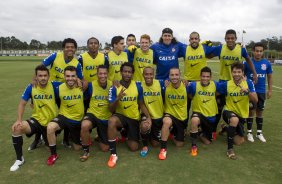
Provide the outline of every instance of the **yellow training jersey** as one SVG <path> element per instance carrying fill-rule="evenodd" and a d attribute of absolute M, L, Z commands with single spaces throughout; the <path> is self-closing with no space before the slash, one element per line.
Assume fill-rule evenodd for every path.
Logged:
<path fill-rule="evenodd" d="M 139 95 L 137 86 L 135 81 L 132 80 L 129 86 L 125 91 L 126 95 L 121 98 L 115 112 L 123 115 L 127 117 L 132 119 L 139 120 L 140 118 L 140 113 L 138 107 L 138 97 Z M 116 92 L 117 96 L 120 92 L 124 87 L 121 85 L 117 88 Z"/>
<path fill-rule="evenodd" d="M 164 112 L 171 115 L 180 120 L 183 121 L 187 119 L 187 89 L 185 85 L 181 82 L 180 86 L 177 89 L 173 87 L 171 83 L 167 86 L 165 91 L 165 95 Z"/>
<path fill-rule="evenodd" d="M 195 93 L 192 100 L 192 110 L 193 112 L 197 112 L 202 114 L 206 117 L 211 117 L 215 116 L 218 112 L 218 109 L 216 99 L 216 86 L 214 81 L 210 81 L 210 84 L 207 86 L 202 86 L 200 81 L 198 82 L 196 82 L 196 88 Z"/>
<path fill-rule="evenodd" d="M 60 102 L 60 107 L 59 114 L 64 116 L 69 119 L 77 121 L 81 121 L 84 115 L 84 114 L 83 93 L 81 89 L 77 87 L 78 88 L 69 89 L 66 84 L 67 83 L 64 83 L 59 86 L 59 96 L 61 103 Z"/>
<path fill-rule="evenodd" d="M 235 48 L 232 50 L 229 49 L 225 43 L 223 46 L 222 44 L 222 49 L 220 55 L 220 75 L 219 79 L 222 80 L 230 80 L 232 79 L 231 70 L 231 65 L 235 62 L 242 62 L 242 49 L 240 45 L 238 44 L 236 44 Z"/>
<path fill-rule="evenodd" d="M 227 90 L 226 103 L 225 110 L 231 111 L 235 113 L 242 118 L 248 118 L 249 112 L 249 98 L 248 93 L 241 93 L 240 90 L 241 90 L 240 85 L 242 88 L 249 89 L 246 81 L 242 81 L 239 85 L 236 85 L 233 80 L 231 80 L 227 82 Z"/>
<path fill-rule="evenodd" d="M 70 62 L 66 63 L 65 61 L 63 52 L 58 52 L 54 61 L 51 68 L 50 69 L 50 79 L 48 80 L 53 81 L 64 82 L 64 69 L 68 66 L 72 66 L 77 67 L 78 63 L 78 60 L 75 58 L 73 58 Z"/>
<path fill-rule="evenodd" d="M 97 80 L 97 67 L 100 65 L 104 65 L 105 63 L 105 58 L 103 53 L 99 52 L 98 53 L 96 57 L 94 58 L 91 57 L 88 52 L 84 52 L 86 53 L 81 54 L 82 59 L 83 73 L 84 79 L 89 82 L 91 82 L 95 80 Z"/>
<path fill-rule="evenodd" d="M 117 80 L 121 80 L 120 68 L 123 63 L 128 62 L 128 57 L 126 52 L 121 52 L 118 56 L 114 51 L 110 51 L 108 54 L 109 70 L 108 78 L 110 81 Z"/>
<path fill-rule="evenodd" d="M 159 119 L 163 117 L 163 113 L 164 109 L 163 104 L 162 91 L 160 83 L 158 80 L 154 79 L 153 82 L 154 83 L 150 86 L 147 86 L 145 82 L 143 80 L 142 84 L 143 92 L 143 96 L 144 102 L 149 112 L 152 119 Z"/>
<path fill-rule="evenodd" d="M 145 54 L 140 48 L 136 49 L 136 50 L 134 54 L 134 58 L 133 62 L 134 68 L 135 72 L 134 70 L 133 80 L 136 81 L 143 81 L 143 69 L 147 66 L 152 66 L 153 68 L 153 52 L 150 48 Z"/>
<path fill-rule="evenodd" d="M 203 47 L 202 44 L 199 44 L 198 48 L 195 49 L 190 46 L 187 46 L 186 51 L 184 63 L 184 79 L 187 80 L 193 81 L 200 80 L 200 73 L 201 69 L 208 65 L 206 60 L 207 60 L 205 56 L 205 52 Z"/>
<path fill-rule="evenodd" d="M 47 86 L 45 88 L 41 88 L 38 86 L 36 87 L 32 87 L 31 93 L 34 106 L 33 110 L 32 108 L 32 113 L 31 117 L 32 117 L 38 121 L 42 126 L 47 126 L 47 125 L 57 114 L 57 106 L 55 101 L 55 97 L 53 85 L 52 86 L 51 82 L 48 82 Z"/>
<path fill-rule="evenodd" d="M 108 93 L 110 88 L 112 84 L 112 82 L 108 80 L 107 82 L 107 86 L 104 88 L 100 86 L 97 80 L 92 82 L 92 94 L 91 96 L 89 108 L 88 107 L 87 113 L 91 113 L 101 120 L 108 120 L 112 113 L 109 110 Z"/>

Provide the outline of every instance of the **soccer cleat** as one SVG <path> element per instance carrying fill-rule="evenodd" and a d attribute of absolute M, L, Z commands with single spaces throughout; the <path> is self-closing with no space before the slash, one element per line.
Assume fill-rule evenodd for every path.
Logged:
<path fill-rule="evenodd" d="M 90 154 L 90 153 L 85 151 L 81 157 L 80 155 L 80 161 L 83 162 L 84 162 L 89 158 Z"/>
<path fill-rule="evenodd" d="M 57 154 L 49 156 L 47 161 L 47 165 L 51 166 L 52 165 L 56 163 L 54 162 L 58 159 L 58 155 Z"/>
<path fill-rule="evenodd" d="M 191 156 L 197 156 L 197 146 L 192 146 L 191 151 Z"/>
<path fill-rule="evenodd" d="M 142 157 L 146 157 L 148 155 L 149 149 L 146 145 L 145 148 L 144 146 L 140 152 L 140 156 Z"/>
<path fill-rule="evenodd" d="M 18 170 L 20 166 L 24 164 L 24 159 L 22 156 L 22 160 L 16 160 L 14 164 L 10 167 L 10 171 L 14 171 Z"/>
<path fill-rule="evenodd" d="M 228 159 L 229 158 L 233 160 L 236 160 L 237 158 L 233 149 L 229 149 L 227 152 Z"/>
<path fill-rule="evenodd" d="M 167 153 L 166 149 L 161 149 L 159 155 L 159 160 L 165 160 L 166 159 L 166 155 Z"/>
<path fill-rule="evenodd" d="M 256 136 L 260 141 L 265 142 L 266 142 L 266 140 L 263 135 L 264 134 L 259 133 L 261 134 L 257 134 Z"/>
<path fill-rule="evenodd" d="M 111 154 L 107 164 L 109 165 L 107 166 L 111 168 L 115 167 L 116 163 L 118 159 L 118 156 L 115 154 Z"/>
<path fill-rule="evenodd" d="M 217 136 L 216 132 L 212 132 L 212 140 L 216 140 L 216 134 Z"/>
<path fill-rule="evenodd" d="M 251 142 L 254 142 L 253 134 L 251 133 L 247 133 L 247 140 Z"/>
<path fill-rule="evenodd" d="M 45 143 L 43 143 L 44 141 L 40 138 L 39 140 L 35 139 L 28 148 L 28 151 L 31 151 L 35 149 L 41 145 Z"/>
<path fill-rule="evenodd" d="M 127 138 L 123 136 L 119 137 L 117 137 L 116 140 L 117 143 L 122 143 L 126 142 Z"/>

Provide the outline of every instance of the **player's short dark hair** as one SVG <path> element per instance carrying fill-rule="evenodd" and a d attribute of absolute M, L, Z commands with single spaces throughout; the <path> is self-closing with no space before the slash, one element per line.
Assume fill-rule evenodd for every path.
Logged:
<path fill-rule="evenodd" d="M 169 74 L 172 69 L 176 69 L 180 71 L 178 72 L 181 73 L 180 69 L 176 67 L 172 67 L 171 69 L 170 67 Z"/>
<path fill-rule="evenodd" d="M 190 33 L 189 37 L 193 34 L 197 34 L 199 39 L 200 39 L 200 36 L 198 32 L 194 31 Z"/>
<path fill-rule="evenodd" d="M 111 46 L 114 47 L 114 44 L 118 44 L 121 40 L 123 40 L 125 39 L 121 36 L 114 36 L 111 41 Z"/>
<path fill-rule="evenodd" d="M 97 67 L 97 71 L 98 73 L 99 69 L 106 69 L 108 72 L 108 67 L 105 65 L 100 65 L 98 66 Z"/>
<path fill-rule="evenodd" d="M 72 66 L 67 66 L 64 70 L 64 75 L 66 71 L 75 71 L 76 73 L 76 67 Z"/>
<path fill-rule="evenodd" d="M 87 45 L 88 45 L 90 40 L 93 39 L 95 39 L 98 43 L 99 45 L 99 40 L 98 39 L 94 37 L 90 37 L 87 41 Z"/>
<path fill-rule="evenodd" d="M 229 29 L 228 31 L 227 29 L 225 36 L 228 34 L 234 34 L 237 39 L 237 35 L 235 30 L 231 29 Z"/>
<path fill-rule="evenodd" d="M 62 44 L 62 48 L 65 48 L 65 45 L 68 43 L 73 43 L 76 49 L 77 49 L 77 43 L 74 39 L 70 38 L 67 38 L 63 40 Z"/>
<path fill-rule="evenodd" d="M 135 35 L 133 34 L 128 34 L 126 39 L 128 39 L 130 37 L 134 37 L 136 39 Z"/>
<path fill-rule="evenodd" d="M 122 64 L 120 68 L 121 73 L 122 72 L 125 66 L 130 67 L 131 67 L 132 71 L 133 74 L 134 72 L 134 67 L 132 63 L 130 62 L 126 62 Z"/>
<path fill-rule="evenodd" d="M 49 76 L 49 70 L 45 65 L 41 64 L 39 65 L 35 68 L 35 73 L 37 76 L 37 72 L 40 71 L 47 71 L 47 72 Z"/>
<path fill-rule="evenodd" d="M 253 47 L 252 49 L 255 50 L 256 47 L 262 47 L 264 51 L 265 47 L 265 45 L 261 42 L 256 42 Z"/>
<path fill-rule="evenodd" d="M 168 33 L 172 35 L 173 36 L 173 32 L 172 29 L 168 28 L 164 28 L 162 31 L 162 36 L 163 35 L 163 34 Z M 178 43 L 177 39 L 174 37 L 173 37 L 171 43 L 174 44 Z M 159 43 L 163 43 L 163 40 L 161 35 L 159 42 Z"/>
<path fill-rule="evenodd" d="M 231 70 L 234 71 L 232 70 L 236 68 L 237 69 L 242 69 L 240 70 L 244 71 L 244 64 L 240 62 L 234 62 L 231 66 Z"/>
<path fill-rule="evenodd" d="M 202 68 L 200 73 L 202 76 L 203 71 L 204 72 L 210 73 L 210 77 L 212 74 L 212 72 L 210 68 L 206 66 L 203 68 Z"/>

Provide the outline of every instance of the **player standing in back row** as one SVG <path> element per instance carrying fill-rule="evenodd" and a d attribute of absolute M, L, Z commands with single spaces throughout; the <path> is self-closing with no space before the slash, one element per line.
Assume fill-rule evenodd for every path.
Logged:
<path fill-rule="evenodd" d="M 258 81 L 255 85 L 256 92 L 258 97 L 258 102 L 256 106 L 254 104 L 253 106 L 250 110 L 249 117 L 247 120 L 247 138 L 250 142 L 254 142 L 253 136 L 252 133 L 252 126 L 255 113 L 256 115 L 257 132 L 256 136 L 260 141 L 265 142 L 266 142 L 266 140 L 263 135 L 262 133 L 263 119 L 263 112 L 265 105 L 265 100 L 267 96 L 267 99 L 271 98 L 272 94 L 272 68 L 271 64 L 268 60 L 263 57 L 264 47 L 265 46 L 261 43 L 256 43 L 253 48 L 253 52 L 254 58 L 253 56 L 252 61 L 255 67 L 257 73 Z M 248 79 L 253 79 L 253 75 L 249 67 L 246 63 L 244 63 L 245 67 L 245 73 Z M 268 90 L 266 93 L 266 77 L 267 79 L 268 86 Z"/>

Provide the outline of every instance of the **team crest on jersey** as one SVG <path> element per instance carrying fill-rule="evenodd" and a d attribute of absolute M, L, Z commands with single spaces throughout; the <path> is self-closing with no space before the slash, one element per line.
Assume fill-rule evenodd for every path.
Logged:
<path fill-rule="evenodd" d="M 172 48 L 172 52 L 175 52 L 177 50 L 174 48 Z"/>
<path fill-rule="evenodd" d="M 266 64 L 262 64 L 261 67 L 262 70 L 266 70 L 267 66 L 266 68 Z"/>

